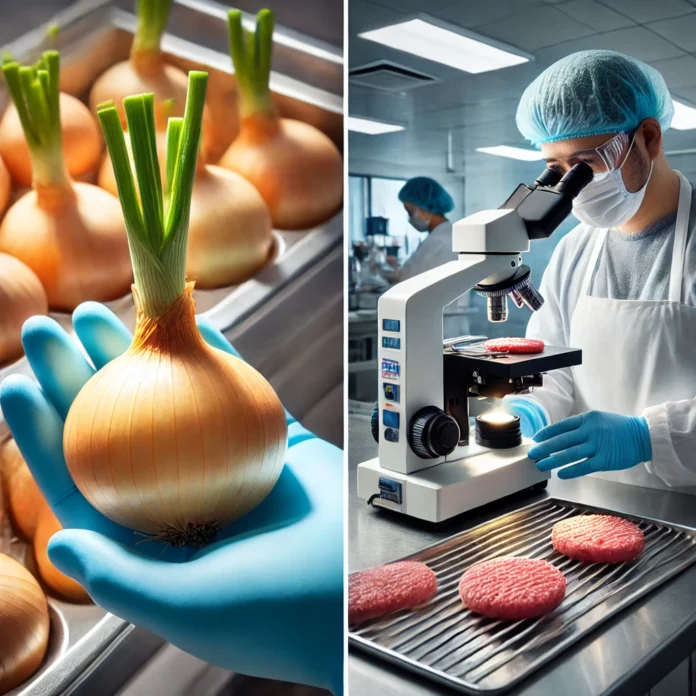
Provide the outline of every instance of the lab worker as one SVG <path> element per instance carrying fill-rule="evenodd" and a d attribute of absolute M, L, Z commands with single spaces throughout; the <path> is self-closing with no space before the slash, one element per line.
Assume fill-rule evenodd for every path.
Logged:
<path fill-rule="evenodd" d="M 427 236 L 401 267 L 390 274 L 389 280 L 393 283 L 402 281 L 441 265 L 458 259 L 452 248 L 452 224 L 445 216 L 455 208 L 454 200 L 437 181 L 428 177 L 416 177 L 407 181 L 398 194 L 399 199 L 403 204 L 411 226 L 420 232 L 428 232 Z M 468 316 L 469 294 L 467 293 L 445 308 L 443 316 L 443 329 L 445 337 L 452 337 L 469 333 L 469 321 Z M 395 259 L 389 259 L 393 264 Z"/>
<path fill-rule="evenodd" d="M 458 258 L 452 249 L 452 224 L 445 216 L 455 208 L 454 200 L 437 181 L 428 177 L 416 177 L 407 181 L 399 192 L 398 196 L 403 205 L 412 227 L 421 233 L 428 232 L 427 236 L 399 270 L 395 271 L 392 280 L 399 282 Z"/>
<path fill-rule="evenodd" d="M 675 109 L 662 76 L 653 68 L 630 57 L 609 51 L 597 50 L 572 54 L 546 69 L 524 92 L 516 115 L 521 133 L 543 153 L 547 165 L 565 172 L 580 161 L 588 163 L 595 177 L 573 202 L 573 213 L 581 224 L 559 242 L 539 288 L 547 301 L 529 322 L 527 335 L 552 345 L 582 348 L 582 365 L 546 374 L 543 386 L 529 395 L 506 397 L 508 408 L 520 416 L 525 434 L 534 434 L 535 446 L 528 452 L 540 470 L 556 470 L 561 479 L 590 474 L 614 481 L 696 494 L 696 209 L 692 187 L 684 176 L 670 167 L 663 149 L 663 133 L 669 128 Z"/>

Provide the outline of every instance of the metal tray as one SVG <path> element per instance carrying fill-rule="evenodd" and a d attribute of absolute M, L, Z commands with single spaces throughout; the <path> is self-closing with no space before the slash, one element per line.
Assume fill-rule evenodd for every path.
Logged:
<path fill-rule="evenodd" d="M 273 260 L 253 278 L 239 286 L 194 292 L 198 313 L 205 313 L 235 344 L 254 366 L 263 371 L 296 417 L 304 419 L 319 396 L 307 382 L 305 365 L 293 379 L 284 371 L 289 353 L 308 365 L 317 364 L 314 347 L 323 354 L 336 346 L 335 355 L 342 360 L 340 325 L 329 331 L 321 323 L 323 315 L 337 311 L 334 282 L 342 266 L 342 213 L 322 226 L 303 232 L 275 231 L 275 250 Z M 14 696 L 108 696 L 116 693 L 165 641 L 108 613 L 94 605 L 76 605 L 50 598 L 51 634 L 49 649 L 42 668 L 22 686 L 10 693 Z M 343 134 L 342 99 L 342 57 L 339 49 L 278 26 L 274 38 L 274 70 L 270 84 L 281 114 L 314 124 L 341 146 Z M 109 66 L 127 57 L 136 21 L 131 11 L 134 0 L 81 0 L 49 21 L 60 28 L 57 44 L 50 45 L 61 50 L 61 89 L 84 100 L 93 81 Z M 162 46 L 168 60 L 184 69 L 207 69 L 224 88 L 234 89 L 231 63 L 227 51 L 226 7 L 210 0 L 175 0 Z M 32 60 L 48 47 L 45 25 L 9 44 L 11 55 L 23 62 Z M 314 372 L 316 386 L 332 388 L 343 368 L 328 356 Z M 133 300 L 128 296 L 107 304 L 131 329 L 134 322 Z M 0 367 L 0 381 L 9 374 L 32 374 L 25 357 Z M 51 314 L 69 333 L 72 329 L 70 314 Z M 283 317 L 296 316 L 298 331 L 285 331 Z M 0 410 L 0 443 L 10 436 Z M 0 112 L 7 104 L 7 93 L 0 87 Z M 11 554 L 18 558 L 27 551 L 18 545 Z M 295 387 L 298 379 L 305 384 L 301 391 Z M 245 22 L 253 22 L 251 15 L 245 15 Z"/>
<path fill-rule="evenodd" d="M 551 542 L 551 527 L 561 519 L 586 512 L 615 513 L 554 498 L 549 498 L 483 524 L 428 547 L 407 559 L 426 563 L 438 576 L 438 595 L 417 610 L 399 612 L 350 629 L 349 640 L 355 646 L 467 694 L 498 693 L 507 690 L 618 612 L 696 561 L 696 530 L 668 524 L 658 520 L 621 515 L 637 524 L 645 534 L 646 545 L 643 554 L 637 560 L 613 565 L 573 561 L 554 551 Z M 507 555 L 514 555 L 547 560 L 560 569 L 568 581 L 566 598 L 556 610 L 546 617 L 513 622 L 488 619 L 473 614 L 462 606 L 458 593 L 458 582 L 464 571 L 475 562 Z"/>

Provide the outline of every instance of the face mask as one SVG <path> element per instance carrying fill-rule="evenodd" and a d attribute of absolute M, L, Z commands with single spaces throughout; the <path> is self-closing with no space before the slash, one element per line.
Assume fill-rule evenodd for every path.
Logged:
<path fill-rule="evenodd" d="M 416 230 L 420 232 L 424 232 L 428 231 L 429 227 L 429 221 L 423 220 L 414 213 L 409 216 L 409 222 Z"/>
<path fill-rule="evenodd" d="M 629 221 L 638 211 L 643 201 L 647 187 L 653 171 L 653 161 L 646 182 L 642 188 L 635 192 L 629 192 L 626 188 L 621 172 L 626 159 L 622 165 L 599 181 L 594 181 L 587 185 L 573 201 L 573 213 L 581 222 L 597 228 L 615 228 Z"/>

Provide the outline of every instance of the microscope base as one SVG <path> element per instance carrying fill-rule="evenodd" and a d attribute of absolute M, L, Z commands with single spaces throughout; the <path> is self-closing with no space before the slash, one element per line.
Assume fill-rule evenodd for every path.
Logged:
<path fill-rule="evenodd" d="M 378 506 L 435 523 L 441 522 L 460 514 L 543 482 L 550 478 L 549 472 L 540 472 L 526 454 L 532 442 L 528 440 L 521 447 L 499 450 L 486 449 L 473 445 L 465 456 L 453 461 L 447 461 L 408 475 L 398 473 L 380 466 L 378 457 L 358 464 L 358 496 Z"/>

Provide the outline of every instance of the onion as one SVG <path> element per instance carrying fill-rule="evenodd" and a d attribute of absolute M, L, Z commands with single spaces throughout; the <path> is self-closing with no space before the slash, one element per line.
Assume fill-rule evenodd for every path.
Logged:
<path fill-rule="evenodd" d="M 2 448 L 2 477 L 11 524 L 15 532 L 26 541 L 31 541 L 35 536 L 39 515 L 49 507 L 33 477 L 14 440 L 10 438 Z"/>
<path fill-rule="evenodd" d="M 48 308 L 46 295 L 39 279 L 29 267 L 14 257 L 0 252 L 0 313 L 0 365 L 16 358 L 22 355 L 21 330 L 25 321 L 32 316 L 39 314 L 47 314 Z"/>
<path fill-rule="evenodd" d="M 11 195 L 11 181 L 9 172 L 2 158 L 0 156 L 0 214 L 2 214 L 7 206 Z"/>
<path fill-rule="evenodd" d="M 35 673 L 41 665 L 47 650 L 50 626 L 48 608 L 46 597 L 34 577 L 20 563 L 0 553 L 0 693 L 5 693 L 19 686 Z"/>
<path fill-rule="evenodd" d="M 91 601 L 88 594 L 81 585 L 58 570 L 50 561 L 47 549 L 49 541 L 54 534 L 62 529 L 61 524 L 47 505 L 39 516 L 36 532 L 33 543 L 34 560 L 41 580 L 48 589 L 61 597 L 77 603 L 86 603 Z"/>
<path fill-rule="evenodd" d="M 60 93 L 59 102 L 60 106 L 63 153 L 66 167 L 69 174 L 77 178 L 95 170 L 99 163 L 102 146 L 100 133 L 97 123 L 87 106 L 71 95 Z M 4 159 L 15 186 L 22 188 L 30 187 L 32 183 L 32 166 L 29 151 L 16 107 L 11 102 L 0 122 L 0 154 Z"/>
<path fill-rule="evenodd" d="M 188 236 L 187 275 L 199 288 L 206 289 L 237 284 L 247 279 L 268 262 L 273 243 L 271 219 L 266 206 L 257 190 L 240 175 L 217 166 L 205 165 L 199 156 L 192 195 Z M 111 160 L 107 152 L 99 174 L 99 185 L 106 190 L 117 194 L 117 184 Z M 158 159 L 162 170 L 166 167 L 166 135 L 158 132 L 156 136 Z M 130 138 L 125 134 L 131 168 L 134 167 Z"/>
<path fill-rule="evenodd" d="M 273 37 L 273 14 L 269 9 L 258 12 L 256 37 L 244 37 L 241 14 L 237 9 L 228 13 L 231 52 L 239 90 L 241 118 L 239 135 L 220 160 L 219 164 L 244 176 L 258 189 L 269 208 L 274 227 L 291 230 L 311 228 L 327 220 L 341 208 L 343 196 L 343 164 L 339 151 L 329 138 L 312 126 L 298 121 L 279 117 L 270 95 L 269 85 Z"/>
<path fill-rule="evenodd" d="M 160 48 L 161 40 L 168 18 L 172 0 L 136 0 L 138 24 L 128 60 L 115 64 L 98 78 L 92 88 L 89 98 L 90 108 L 96 113 L 100 104 L 109 101 L 114 102 L 121 118 L 123 128 L 127 128 L 127 121 L 122 105 L 123 100 L 131 94 L 152 93 L 155 99 L 155 122 L 157 130 L 166 130 L 168 116 L 183 116 L 187 89 L 187 75 L 181 70 L 165 62 Z M 204 116 L 204 145 L 209 116 L 206 109 Z"/>
<path fill-rule="evenodd" d="M 136 190 L 118 113 L 113 105 L 102 105 L 98 113 L 114 166 L 129 237 L 135 280 L 134 295 L 137 311 L 135 336 L 129 349 L 94 375 L 80 391 L 67 414 L 64 433 L 64 454 L 72 479 L 88 501 L 111 520 L 173 545 L 203 545 L 213 538 L 223 524 L 244 514 L 260 503 L 272 489 L 283 467 L 287 435 L 284 411 L 270 384 L 246 363 L 205 343 L 196 327 L 191 283 L 185 281 L 187 229 L 205 97 L 206 73 L 190 72 L 185 119 L 171 118 L 168 129 L 166 189 L 163 193 L 155 151 L 153 95 L 126 98 L 125 105 L 140 194 Z"/>
<path fill-rule="evenodd" d="M 59 54 L 53 50 L 44 53 L 39 69 L 21 67 L 16 63 L 6 63 L 2 68 L 10 93 L 19 113 L 30 153 L 33 172 L 33 189 L 17 201 L 8 211 L 0 227 L 0 250 L 17 257 L 34 271 L 44 287 L 51 309 L 70 311 L 85 300 L 109 301 L 124 295 L 128 290 L 132 278 L 128 255 L 128 246 L 123 217 L 116 198 L 95 186 L 70 181 L 62 153 L 58 86 Z"/>

